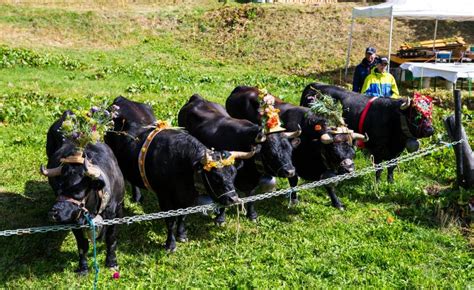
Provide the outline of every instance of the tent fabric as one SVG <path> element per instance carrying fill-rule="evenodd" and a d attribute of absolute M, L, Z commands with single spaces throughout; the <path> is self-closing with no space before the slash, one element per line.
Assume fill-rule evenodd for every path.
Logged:
<path fill-rule="evenodd" d="M 393 16 L 394 18 L 417 19 L 428 19 L 467 21 L 474 21 L 474 0 L 452 0 L 448 1 L 444 0 L 390 0 L 385 3 L 367 7 L 354 7 L 352 13 L 353 18 L 377 18 L 375 17 L 389 18 Z"/>
<path fill-rule="evenodd" d="M 407 62 L 400 65 L 401 69 L 406 69 L 412 72 L 413 77 L 442 77 L 447 80 L 451 82 L 456 83 L 458 78 L 474 79 L 474 64 L 470 63 L 417 63 Z"/>

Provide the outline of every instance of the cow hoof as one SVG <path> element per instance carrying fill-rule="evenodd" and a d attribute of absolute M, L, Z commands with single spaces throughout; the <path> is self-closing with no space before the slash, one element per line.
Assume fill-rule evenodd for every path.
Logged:
<path fill-rule="evenodd" d="M 84 276 L 88 274 L 88 269 L 86 268 L 79 268 L 75 270 L 75 273 L 80 276 Z"/>
<path fill-rule="evenodd" d="M 114 270 L 118 270 L 118 265 L 116 261 L 112 261 L 114 262 L 106 262 L 106 267 L 108 267 L 110 269 Z"/>
<path fill-rule="evenodd" d="M 290 199 L 291 206 L 292 205 L 297 205 L 299 202 L 298 198 L 294 198 Z"/>
<path fill-rule="evenodd" d="M 337 206 L 336 208 L 340 210 L 341 211 L 345 211 L 345 210 L 344 206 Z"/>
<path fill-rule="evenodd" d="M 257 223 L 257 217 L 249 217 L 250 222 L 255 223 Z"/>
<path fill-rule="evenodd" d="M 187 237 L 179 237 L 176 239 L 180 242 L 184 243 L 189 241 Z"/>
<path fill-rule="evenodd" d="M 247 215 L 247 217 L 250 221 L 254 222 L 258 221 L 257 220 L 258 215 L 255 213 L 253 214 Z"/>
<path fill-rule="evenodd" d="M 145 198 L 141 195 L 137 197 L 132 198 L 134 199 L 132 200 L 136 203 L 142 203 L 144 199 Z"/>
<path fill-rule="evenodd" d="M 165 245 L 165 251 L 168 253 L 172 253 L 176 252 L 176 247 L 169 247 Z"/>
<path fill-rule="evenodd" d="M 226 223 L 225 221 L 219 221 L 215 220 L 215 225 L 218 227 L 224 227 Z"/>

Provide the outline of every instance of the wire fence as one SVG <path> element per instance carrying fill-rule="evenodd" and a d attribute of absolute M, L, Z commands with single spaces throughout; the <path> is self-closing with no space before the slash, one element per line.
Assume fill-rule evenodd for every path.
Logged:
<path fill-rule="evenodd" d="M 461 143 L 465 140 L 461 139 L 450 143 L 445 142 L 431 145 L 418 151 L 401 156 L 397 158 L 367 167 L 359 170 L 325 179 L 303 184 L 292 188 L 283 189 L 252 196 L 241 198 L 241 204 L 267 199 L 278 196 L 289 194 L 292 192 L 306 189 L 310 189 L 327 185 L 358 177 L 390 167 L 395 166 L 399 163 L 407 162 L 427 155 L 445 148 L 453 146 Z M 163 211 L 154 213 L 103 220 L 95 222 L 95 226 L 113 225 L 124 224 L 129 224 L 143 221 L 147 221 L 197 213 L 205 213 L 215 210 L 221 206 L 215 203 L 197 206 L 167 211 Z M 75 229 L 86 228 L 91 226 L 87 224 L 82 225 L 74 224 L 69 225 L 58 225 L 7 230 L 0 231 L 0 236 L 24 235 L 28 234 L 52 232 Z"/>

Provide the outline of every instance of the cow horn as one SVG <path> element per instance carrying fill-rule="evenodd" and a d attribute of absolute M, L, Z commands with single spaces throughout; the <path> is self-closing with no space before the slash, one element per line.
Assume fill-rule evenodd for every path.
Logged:
<path fill-rule="evenodd" d="M 100 169 L 96 166 L 90 163 L 86 157 L 84 161 L 84 166 L 86 171 L 86 175 L 95 179 L 99 178 L 100 174 Z"/>
<path fill-rule="evenodd" d="M 210 161 L 212 161 L 212 151 L 208 149 L 206 149 L 206 151 L 201 161 L 202 164 L 206 164 Z"/>
<path fill-rule="evenodd" d="M 262 143 L 266 140 L 266 136 L 263 130 L 263 128 L 257 135 L 255 139 L 255 142 L 258 143 Z"/>
<path fill-rule="evenodd" d="M 351 134 L 353 139 L 356 140 L 361 140 L 365 142 L 366 142 L 370 139 L 369 138 L 367 134 L 363 135 L 359 133 L 356 133 L 352 132 Z"/>
<path fill-rule="evenodd" d="M 60 166 L 53 168 L 48 169 L 41 165 L 40 167 L 40 171 L 42 175 L 49 177 L 53 177 L 61 175 L 62 166 Z"/>
<path fill-rule="evenodd" d="M 321 142 L 324 144 L 329 144 L 333 142 L 333 138 L 327 133 L 326 133 L 322 135 L 321 138 Z"/>
<path fill-rule="evenodd" d="M 249 152 L 236 151 L 232 151 L 230 152 L 232 157 L 236 159 L 249 159 L 255 155 L 256 151 L 254 150 Z"/>
<path fill-rule="evenodd" d="M 409 108 L 410 104 L 410 98 L 406 98 L 408 99 L 400 105 L 400 110 L 405 110 Z"/>
<path fill-rule="evenodd" d="M 295 138 L 299 136 L 301 134 L 302 130 L 300 126 L 301 125 L 298 125 L 298 129 L 297 131 L 289 132 L 284 132 L 283 135 L 285 138 Z"/>

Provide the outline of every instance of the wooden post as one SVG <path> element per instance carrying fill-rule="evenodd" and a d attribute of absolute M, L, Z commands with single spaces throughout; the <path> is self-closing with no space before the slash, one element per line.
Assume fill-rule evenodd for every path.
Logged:
<path fill-rule="evenodd" d="M 454 113 L 455 119 L 455 128 L 454 137 L 455 141 L 462 139 L 462 126 L 461 122 L 462 112 L 461 91 L 458 89 L 454 89 L 454 103 L 455 115 Z M 456 165 L 457 183 L 458 188 L 464 184 L 463 167 L 463 158 L 462 143 L 455 145 Z"/>

